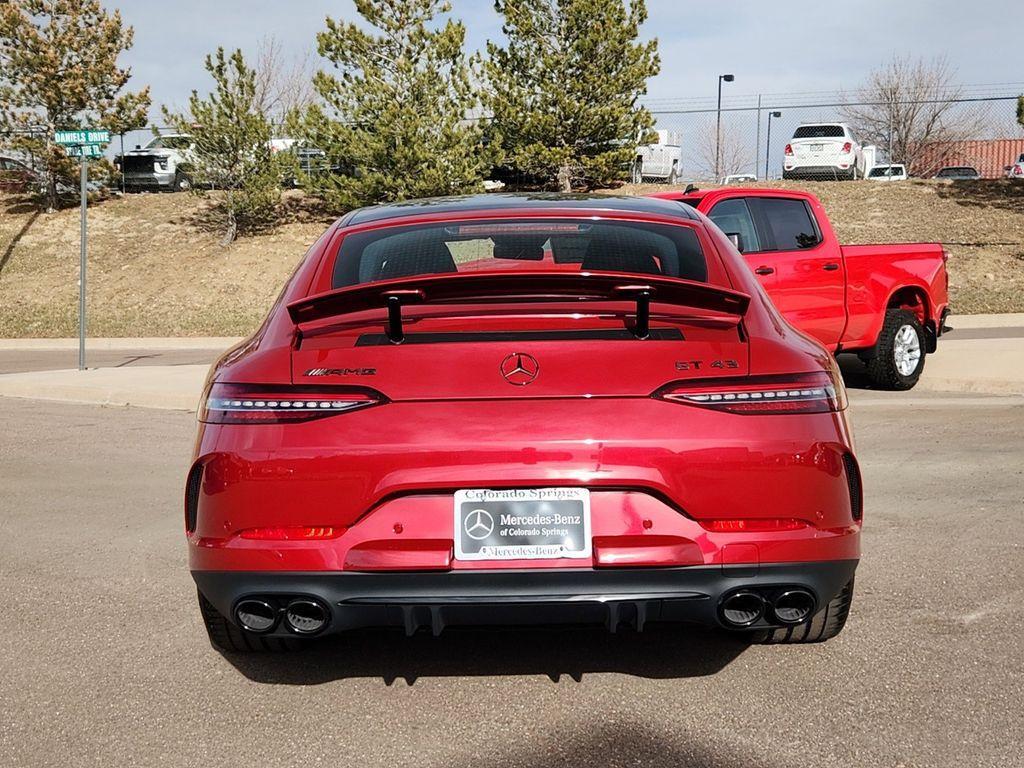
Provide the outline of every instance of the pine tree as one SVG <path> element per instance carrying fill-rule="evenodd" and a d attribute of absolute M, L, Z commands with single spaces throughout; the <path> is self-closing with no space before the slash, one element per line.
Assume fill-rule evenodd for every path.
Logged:
<path fill-rule="evenodd" d="M 317 36 L 319 54 L 332 63 L 336 72 L 317 72 L 313 83 L 324 104 L 310 109 L 295 129 L 312 146 L 325 150 L 332 165 L 343 172 L 313 174 L 304 179 L 307 187 L 333 205 L 348 208 L 377 202 L 477 191 L 491 164 L 480 124 L 468 119 L 479 102 L 472 76 L 472 63 L 463 52 L 465 29 L 461 22 L 439 19 L 451 12 L 448 0 L 356 0 L 355 5 L 365 25 L 327 19 L 327 29 Z"/>
<path fill-rule="evenodd" d="M 130 69 L 118 67 L 119 55 L 133 45 L 133 28 L 123 26 L 119 11 L 109 15 L 96 0 L 16 0 L 0 5 L 0 130 L 15 135 L 14 146 L 41 159 L 46 176 L 46 204 L 51 209 L 57 206 L 57 178 L 73 173 L 72 164 L 63 151 L 52 144 L 54 130 L 92 128 L 106 124 L 108 117 L 115 114 L 145 114 L 150 104 L 148 87 L 136 93 L 122 92 L 131 77 Z"/>
<path fill-rule="evenodd" d="M 573 0 L 495 0 L 495 8 L 503 17 L 504 47 L 489 41 L 485 70 L 490 90 L 485 100 L 513 168 L 567 192 L 575 186 L 603 186 L 626 175 L 638 141 L 645 139 L 654 122 L 648 112 L 638 105 L 638 98 L 646 92 L 646 81 L 660 70 L 656 41 L 638 42 L 639 30 L 647 15 L 643 0 Z"/>
<path fill-rule="evenodd" d="M 214 210 L 220 212 L 224 233 L 223 245 L 231 243 L 238 233 L 250 233 L 264 228 L 273 223 L 280 198 L 280 184 L 283 172 L 279 157 L 271 152 L 272 126 L 258 104 L 255 72 L 247 64 L 240 49 L 228 56 L 222 47 L 206 58 L 204 66 L 214 80 L 214 90 L 204 98 L 194 90 L 189 98 L 189 114 L 176 114 L 164 109 L 165 120 L 178 131 L 192 135 L 194 146 L 190 160 L 195 193 L 204 195 L 210 187 L 218 191 Z"/>
<path fill-rule="evenodd" d="M 1018 99 L 1017 106 L 1017 119 L 1020 125 L 1024 128 L 1024 95 L 1020 95 Z"/>

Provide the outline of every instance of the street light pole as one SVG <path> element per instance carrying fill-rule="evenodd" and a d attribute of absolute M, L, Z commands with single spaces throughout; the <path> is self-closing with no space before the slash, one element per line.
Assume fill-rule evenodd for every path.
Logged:
<path fill-rule="evenodd" d="M 718 183 L 720 172 L 720 151 L 721 129 L 721 110 L 722 82 L 733 82 L 735 78 L 733 74 L 723 74 L 718 76 L 718 92 L 716 116 L 715 163 L 715 183 Z"/>
<path fill-rule="evenodd" d="M 781 111 L 769 111 L 768 116 L 767 130 L 766 149 L 765 176 L 766 181 L 769 177 L 770 146 L 771 138 L 771 122 L 773 117 L 778 118 L 782 116 Z"/>

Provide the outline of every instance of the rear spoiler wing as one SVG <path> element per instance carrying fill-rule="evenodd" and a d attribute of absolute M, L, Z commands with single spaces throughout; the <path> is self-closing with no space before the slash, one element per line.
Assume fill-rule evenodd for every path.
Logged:
<path fill-rule="evenodd" d="M 297 326 L 374 309 L 388 309 L 387 336 L 393 343 L 400 343 L 404 338 L 401 307 L 409 304 L 504 303 L 565 301 L 636 301 L 636 321 L 633 331 L 636 338 L 647 338 L 649 329 L 650 305 L 652 301 L 742 317 L 749 306 L 750 295 L 698 282 L 654 275 L 630 275 L 606 272 L 571 272 L 534 271 L 529 272 L 474 274 L 434 274 L 363 284 L 322 293 L 290 303 L 287 307 L 291 319 Z"/>

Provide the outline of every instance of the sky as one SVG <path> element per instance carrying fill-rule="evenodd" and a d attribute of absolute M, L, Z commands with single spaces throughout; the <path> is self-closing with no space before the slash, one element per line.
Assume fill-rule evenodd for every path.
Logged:
<path fill-rule="evenodd" d="M 845 2 L 742 0 L 647 0 L 649 15 L 643 36 L 658 38 L 662 72 L 649 82 L 648 97 L 653 102 L 714 98 L 718 73 L 733 73 L 737 80 L 726 86 L 726 100 L 754 95 L 852 90 L 874 68 L 896 54 L 930 57 L 945 53 L 963 85 L 1024 84 L 1024 48 L 1018 35 L 1024 26 L 1024 0 L 849 0 Z M 254 53 L 262 38 L 273 34 L 291 54 L 315 53 L 315 34 L 324 28 L 324 17 L 356 19 L 351 0 L 106 0 L 107 9 L 119 8 L 125 21 L 135 28 L 135 47 L 121 59 L 133 69 L 133 86 L 151 85 L 154 104 L 152 118 L 159 117 L 159 105 L 184 106 L 193 87 L 203 92 L 210 84 L 203 67 L 203 56 L 220 45 Z M 469 49 L 482 49 L 488 39 L 501 39 L 500 21 L 490 0 L 453 0 L 454 14 L 466 23 Z"/>

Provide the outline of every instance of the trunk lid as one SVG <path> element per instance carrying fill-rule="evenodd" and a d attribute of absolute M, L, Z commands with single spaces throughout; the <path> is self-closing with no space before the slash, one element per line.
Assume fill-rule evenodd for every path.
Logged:
<path fill-rule="evenodd" d="M 355 385 L 373 388 L 393 400 L 646 396 L 669 382 L 688 378 L 747 375 L 748 367 L 747 343 L 740 322 L 748 300 L 744 294 L 686 281 L 657 277 L 578 273 L 570 275 L 518 273 L 414 278 L 335 291 L 289 305 L 299 330 L 292 354 L 292 381 L 304 385 Z M 637 339 L 643 323 L 645 292 L 649 303 L 649 334 Z M 401 343 L 392 342 L 394 312 L 400 314 Z"/>

